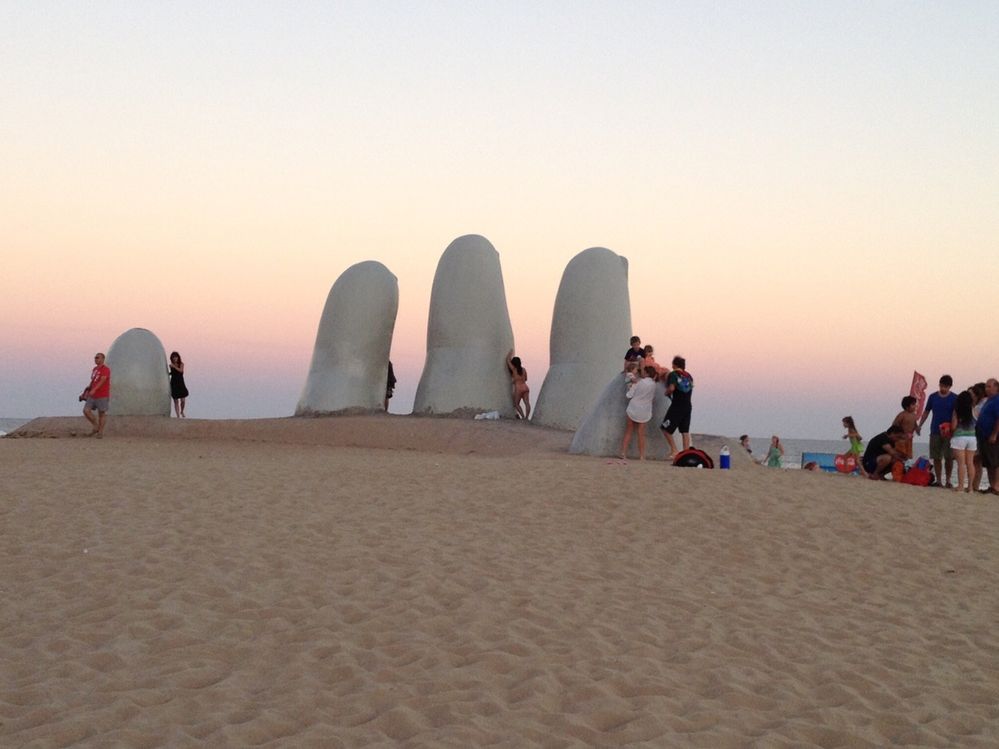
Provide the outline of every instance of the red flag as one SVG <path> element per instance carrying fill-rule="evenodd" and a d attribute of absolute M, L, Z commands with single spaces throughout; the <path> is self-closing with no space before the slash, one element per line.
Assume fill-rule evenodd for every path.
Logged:
<path fill-rule="evenodd" d="M 926 395 L 927 381 L 925 377 L 917 371 L 914 371 L 910 391 L 910 395 L 917 399 L 917 407 L 916 416 L 917 422 L 922 416 L 926 400 Z"/>

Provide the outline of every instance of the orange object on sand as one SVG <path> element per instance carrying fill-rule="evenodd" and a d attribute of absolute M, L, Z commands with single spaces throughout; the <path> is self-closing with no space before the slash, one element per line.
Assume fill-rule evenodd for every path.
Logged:
<path fill-rule="evenodd" d="M 892 476 L 894 481 L 901 481 L 905 474 L 904 464 L 900 461 L 895 461 L 892 466 L 891 470 Z"/>

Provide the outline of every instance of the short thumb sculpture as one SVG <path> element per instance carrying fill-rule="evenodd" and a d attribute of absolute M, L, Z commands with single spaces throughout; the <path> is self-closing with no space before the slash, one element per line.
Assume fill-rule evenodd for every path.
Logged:
<path fill-rule="evenodd" d="M 627 260 L 607 249 L 598 247 L 588 249 L 576 255 L 565 268 L 555 302 L 550 338 L 550 366 L 536 402 L 533 423 L 575 431 L 612 376 L 623 369 L 623 356 L 632 334 Z"/>
<path fill-rule="evenodd" d="M 116 338 L 107 351 L 106 364 L 111 370 L 111 395 L 109 405 L 109 414 L 115 416 L 169 416 L 171 403 L 169 382 L 165 350 L 157 336 L 147 329 L 133 327 Z"/>
<path fill-rule="evenodd" d="M 365 261 L 352 266 L 342 273 L 330 290 L 320 321 L 307 380 L 295 412 L 295 416 L 309 416 L 348 412 L 382 411 L 385 396 L 387 373 L 391 343 L 398 306 L 398 280 L 381 262 Z"/>
<path fill-rule="evenodd" d="M 513 346 L 513 335 L 506 300 L 499 255 L 488 240 L 479 235 L 467 235 L 455 239 L 441 256 L 434 279 L 430 304 L 427 338 L 427 357 L 414 402 L 413 414 L 464 415 L 494 411 L 506 418 L 514 417 L 506 355 Z"/>

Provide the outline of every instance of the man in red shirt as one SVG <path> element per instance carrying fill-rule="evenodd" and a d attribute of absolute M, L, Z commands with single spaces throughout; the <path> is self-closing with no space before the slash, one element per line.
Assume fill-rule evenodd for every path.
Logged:
<path fill-rule="evenodd" d="M 90 383 L 79 398 L 86 401 L 83 411 L 84 415 L 93 427 L 92 435 L 102 439 L 106 420 L 110 395 L 111 379 L 111 369 L 105 365 L 105 356 L 102 352 L 95 355 L 95 365 L 92 371 Z M 98 412 L 96 417 L 94 411 Z"/>

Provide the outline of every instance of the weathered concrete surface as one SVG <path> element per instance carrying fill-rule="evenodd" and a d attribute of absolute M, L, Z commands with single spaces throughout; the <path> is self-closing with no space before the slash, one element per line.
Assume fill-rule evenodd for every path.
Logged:
<path fill-rule="evenodd" d="M 556 298 L 550 337 L 550 367 L 538 395 L 532 420 L 538 424 L 570 430 L 576 429 L 600 395 L 608 380 L 623 369 L 623 356 L 632 334 L 627 260 L 607 248 L 589 248 L 575 256 L 565 268 Z"/>
<path fill-rule="evenodd" d="M 111 394 L 108 413 L 112 416 L 169 416 L 171 404 L 169 380 L 165 350 L 157 336 L 147 329 L 132 328 L 119 336 L 111 345 L 106 354 L 106 364 L 111 370 Z"/>
<path fill-rule="evenodd" d="M 390 349 L 398 307 L 398 281 L 394 274 L 379 262 L 367 261 L 350 266 L 334 283 L 328 295 L 320 321 L 308 376 L 295 412 L 295 416 L 377 411 L 383 410 Z"/>
<path fill-rule="evenodd" d="M 514 418 L 515 412 L 512 405 L 510 379 L 506 365 L 506 354 L 514 345 L 499 257 L 489 240 L 477 235 L 465 235 L 454 240 L 441 256 L 434 279 L 429 312 L 426 361 L 414 401 L 413 414 L 464 416 L 497 410 L 503 418 Z"/>

